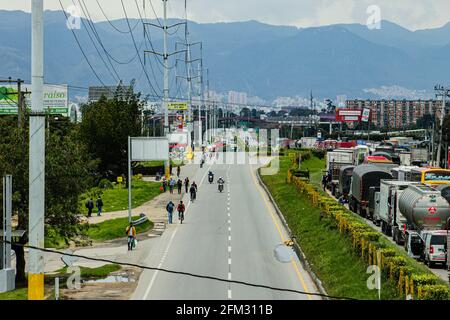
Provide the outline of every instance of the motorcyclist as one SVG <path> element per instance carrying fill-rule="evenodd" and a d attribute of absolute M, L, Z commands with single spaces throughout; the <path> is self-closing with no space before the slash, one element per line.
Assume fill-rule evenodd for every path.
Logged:
<path fill-rule="evenodd" d="M 214 173 L 213 175 L 212 171 L 209 171 L 208 176 L 208 180 L 211 184 L 212 183 L 214 178 Z"/>
<path fill-rule="evenodd" d="M 223 190 L 223 186 L 225 182 L 223 178 L 224 177 L 220 177 L 218 180 L 218 182 L 219 186 L 218 184 L 219 191 L 221 191 Z M 222 187 L 222 190 L 221 189 Z"/>

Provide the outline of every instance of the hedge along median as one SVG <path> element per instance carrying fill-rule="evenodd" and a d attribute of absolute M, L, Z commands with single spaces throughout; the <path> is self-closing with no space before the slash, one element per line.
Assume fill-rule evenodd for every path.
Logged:
<path fill-rule="evenodd" d="M 331 198 L 321 195 L 317 187 L 312 185 L 305 179 L 293 176 L 291 167 L 296 163 L 294 159 L 289 157 L 280 157 L 280 169 L 277 175 L 269 176 L 262 176 L 262 180 L 267 186 L 285 217 L 294 235 L 308 258 L 313 270 L 321 280 L 327 292 L 334 296 L 343 296 L 360 299 L 378 299 L 378 291 L 367 289 L 367 281 L 370 275 L 366 273 L 368 265 L 378 265 L 382 271 L 382 280 L 381 299 L 404 299 L 409 293 L 415 299 L 448 299 L 448 286 L 442 281 L 412 259 L 408 257 L 398 248 L 391 244 L 376 231 L 355 216 L 344 207 Z"/>

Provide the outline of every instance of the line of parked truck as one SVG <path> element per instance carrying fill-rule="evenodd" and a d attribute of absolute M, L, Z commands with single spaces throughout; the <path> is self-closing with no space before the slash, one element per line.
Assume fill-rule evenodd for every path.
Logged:
<path fill-rule="evenodd" d="M 403 245 L 409 256 L 423 261 L 431 267 L 437 264 L 443 264 L 449 266 L 447 255 L 448 231 L 450 216 L 450 170 L 429 166 L 427 162 L 428 153 L 427 149 L 413 151 L 406 148 L 399 148 L 393 143 L 385 142 L 371 148 L 367 146 L 329 150 L 327 154 L 327 165 L 325 174 L 322 182 L 340 202 L 348 204 L 350 210 L 380 226 L 383 233 L 393 239 L 398 245 Z"/>

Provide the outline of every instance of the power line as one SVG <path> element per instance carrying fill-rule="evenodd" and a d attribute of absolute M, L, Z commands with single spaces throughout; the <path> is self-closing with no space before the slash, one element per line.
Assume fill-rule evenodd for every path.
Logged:
<path fill-rule="evenodd" d="M 51 249 L 41 248 L 33 246 L 14 243 L 11 241 L 5 241 L 0 238 L 0 243 L 9 244 L 46 253 L 51 253 L 65 256 L 78 258 L 93 261 L 109 263 L 124 266 L 134 267 L 146 270 L 157 271 L 173 274 L 187 276 L 196 278 L 212 280 L 234 284 L 271 290 L 275 291 L 295 293 L 305 295 L 319 296 L 337 300 L 358 300 L 354 298 L 333 296 L 319 293 L 313 293 L 292 289 L 282 288 L 236 280 L 230 280 L 223 278 L 216 277 L 197 274 L 188 272 L 178 271 L 162 268 L 153 267 L 127 262 L 120 262 L 112 260 L 100 258 L 96 258 L 70 253 L 66 253 Z"/>
<path fill-rule="evenodd" d="M 89 61 L 78 39 L 73 29 L 74 28 L 69 28 L 71 31 L 85 59 L 93 73 L 100 83 L 104 86 L 106 86 L 105 84 L 99 76 Z M 68 19 L 69 19 L 62 4 L 61 0 L 58 0 L 60 4 L 62 10 L 67 20 Z"/>
<path fill-rule="evenodd" d="M 94 40 L 91 35 L 88 28 L 86 25 L 85 19 L 80 19 L 83 25 L 86 30 L 86 32 L 94 47 L 101 60 L 110 74 L 113 79 L 117 82 L 120 78 L 117 73 L 113 66 L 111 65 L 113 71 L 111 71 L 111 69 L 106 62 L 103 57 L 96 45 Z M 86 14 L 83 7 L 82 6 L 80 1 L 78 1 L 82 10 L 86 17 Z M 75 2 L 76 1 L 72 0 L 73 5 L 76 6 Z M 89 22 L 89 18 L 86 20 L 89 26 L 90 26 Z"/>
<path fill-rule="evenodd" d="M 125 65 L 129 64 L 135 60 L 138 54 L 137 52 L 132 58 L 131 58 L 127 61 L 120 61 L 110 54 L 108 50 L 107 51 L 103 45 L 101 38 L 96 30 L 95 25 L 92 21 L 89 11 L 86 4 L 85 4 L 84 0 L 83 1 L 83 3 L 85 7 L 89 17 L 89 19 L 96 35 L 97 39 L 102 47 L 106 55 L 110 57 L 115 62 L 121 65 Z M 103 10 L 100 4 L 97 0 L 98 5 L 102 11 L 103 13 Z M 134 30 L 139 23 L 139 20 L 134 27 L 131 29 Z M 139 49 L 140 51 L 143 45 L 142 43 Z M 130 30 L 125 33 L 130 34 Z"/>
<path fill-rule="evenodd" d="M 197 99 L 194 101 L 205 103 L 216 104 L 225 106 L 246 107 L 253 107 L 257 108 L 266 107 L 270 107 L 272 106 L 260 104 L 245 104 L 239 103 L 223 102 L 218 100 L 204 99 Z M 67 84 L 67 87 L 79 91 L 88 91 L 89 87 L 80 86 Z M 175 102 L 188 102 L 188 100 L 180 97 L 169 96 L 169 99 Z M 160 99 L 161 97 L 160 95 L 148 94 L 148 97 Z M 50 83 L 46 83 L 45 85 L 52 86 L 63 86 L 60 84 Z M 31 82 L 27 79 L 24 79 L 25 82 Z M 4 78 L 9 78 L 4 76 L 0 76 Z M 103 86 L 108 87 L 104 83 Z"/>
<path fill-rule="evenodd" d="M 150 79 L 147 72 L 146 73 L 145 67 L 139 54 L 139 50 L 136 44 L 136 43 L 131 27 L 126 11 L 123 0 L 121 0 L 122 7 L 124 12 L 127 24 L 130 31 L 131 39 L 132 37 L 133 44 L 138 55 L 140 64 L 143 69 L 147 79 L 149 85 L 153 92 L 158 96 L 158 94 L 157 92 L 151 83 Z"/>
<path fill-rule="evenodd" d="M 96 0 L 97 3 L 103 15 L 106 19 L 109 24 L 117 31 L 120 33 L 127 34 L 130 32 L 129 30 L 125 31 L 123 31 L 116 27 L 110 20 L 105 13 L 98 0 Z M 134 30 L 137 26 L 139 23 L 138 21 L 135 26 L 131 29 L 134 31 Z"/>

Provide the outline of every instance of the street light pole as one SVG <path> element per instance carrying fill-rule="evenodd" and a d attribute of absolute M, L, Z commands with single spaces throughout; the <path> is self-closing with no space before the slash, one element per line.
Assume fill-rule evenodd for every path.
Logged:
<path fill-rule="evenodd" d="M 44 248 L 44 228 L 45 184 L 45 117 L 43 107 L 43 67 L 44 61 L 43 57 L 44 53 L 43 4 L 43 0 L 32 0 L 32 7 L 32 103 L 30 116 L 29 143 L 29 244 L 33 247 Z M 44 300 L 44 257 L 42 252 L 31 248 L 29 252 L 28 287 L 28 296 L 29 300 Z"/>

